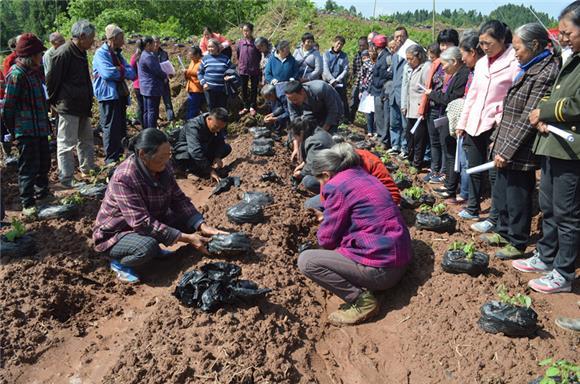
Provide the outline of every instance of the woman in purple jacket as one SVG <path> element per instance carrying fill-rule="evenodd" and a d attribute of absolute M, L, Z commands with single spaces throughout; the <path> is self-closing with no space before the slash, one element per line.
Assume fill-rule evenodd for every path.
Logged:
<path fill-rule="evenodd" d="M 159 111 L 160 101 L 164 91 L 165 84 L 168 80 L 167 74 L 161 69 L 159 60 L 154 51 L 155 43 L 152 37 L 146 36 L 142 41 L 142 51 L 141 56 L 138 62 L 138 68 L 140 88 L 140 92 L 143 98 L 144 109 L 143 116 L 144 121 L 143 128 L 156 128 L 159 115 Z"/>
<path fill-rule="evenodd" d="M 249 112 L 253 117 L 256 113 L 257 101 L 257 89 L 260 76 L 260 69 L 261 53 L 255 45 L 255 40 L 253 36 L 253 32 L 254 26 L 250 23 L 243 23 L 242 28 L 243 38 L 238 41 L 236 48 L 238 63 L 238 70 L 241 80 L 242 96 L 244 104 L 244 108 L 238 114 L 243 115 Z M 248 85 L 251 89 L 248 95 Z"/>
<path fill-rule="evenodd" d="M 336 325 L 351 325 L 365 321 L 377 313 L 379 309 L 379 303 L 372 292 L 391 288 L 401 279 L 411 259 L 411 239 L 405 223 L 397 206 L 393 201 L 390 194 L 382 183 L 359 166 L 360 160 L 353 147 L 346 143 L 340 143 L 330 149 L 322 150 L 313 157 L 311 169 L 321 184 L 321 193 L 324 198 L 324 217 L 317 234 L 319 244 L 323 249 L 305 251 L 299 256 L 298 267 L 306 276 L 343 299 L 347 304 L 329 315 L 329 321 Z"/>

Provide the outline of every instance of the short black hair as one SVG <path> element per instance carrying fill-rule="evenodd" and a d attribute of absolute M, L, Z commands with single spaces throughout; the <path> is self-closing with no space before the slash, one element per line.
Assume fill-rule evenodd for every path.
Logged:
<path fill-rule="evenodd" d="M 459 47 L 463 50 L 467 52 L 475 52 L 481 58 L 484 54 L 483 50 L 479 46 L 479 37 L 477 33 L 473 32 L 464 34 Z"/>
<path fill-rule="evenodd" d="M 229 114 L 227 110 L 225 108 L 221 107 L 217 107 L 210 110 L 209 115 L 210 116 L 215 119 L 224 122 L 229 122 Z"/>
<path fill-rule="evenodd" d="M 212 28 L 208 26 L 205 26 L 203 30 L 203 33 L 207 33 L 212 34 L 213 32 Z"/>
<path fill-rule="evenodd" d="M 434 42 L 428 46 L 427 51 L 432 53 L 438 58 L 440 57 L 441 51 L 438 42 Z"/>
<path fill-rule="evenodd" d="M 335 35 L 334 42 L 340 41 L 343 44 L 345 44 L 345 38 L 341 35 L 337 35 L 336 37 Z"/>
<path fill-rule="evenodd" d="M 408 33 L 407 29 L 403 26 L 398 26 L 395 30 L 395 32 L 400 31 L 404 31 L 406 36 L 408 37 Z"/>
<path fill-rule="evenodd" d="M 570 18 L 570 19 L 576 27 L 580 27 L 580 0 L 576 0 L 566 7 L 561 13 L 559 17 L 559 21 L 565 18 Z"/>
<path fill-rule="evenodd" d="M 140 40 L 139 49 L 142 51 L 144 51 L 147 44 L 154 43 L 155 41 L 153 37 L 151 36 L 145 36 Z"/>
<path fill-rule="evenodd" d="M 481 27 L 479 33 L 480 35 L 484 34 L 488 34 L 496 40 L 503 41 L 505 45 L 512 44 L 512 33 L 509 27 L 504 23 L 500 21 L 496 20 L 491 20 L 484 23 Z"/>
<path fill-rule="evenodd" d="M 254 25 L 252 23 L 246 22 L 242 24 L 241 27 L 242 28 L 246 27 L 252 31 L 254 30 Z"/>
<path fill-rule="evenodd" d="M 202 55 L 202 51 L 200 47 L 198 46 L 192 46 L 190 49 L 190 53 L 193 55 Z"/>
<path fill-rule="evenodd" d="M 301 116 L 291 122 L 291 128 L 294 135 L 304 135 L 304 138 L 311 136 L 317 126 L 317 121 L 311 116 Z"/>
<path fill-rule="evenodd" d="M 367 36 L 363 36 L 359 37 L 358 41 L 363 41 L 363 40 L 368 43 L 368 41 Z"/>
<path fill-rule="evenodd" d="M 301 40 L 303 43 L 307 40 L 312 40 L 314 41 L 315 39 L 312 33 L 308 32 L 307 32 L 302 35 Z"/>
<path fill-rule="evenodd" d="M 452 43 L 456 46 L 460 45 L 459 44 L 459 35 L 456 29 L 444 29 L 438 34 L 437 41 L 438 44 L 445 43 Z"/>
<path fill-rule="evenodd" d="M 299 93 L 304 89 L 302 85 L 299 81 L 293 80 L 294 81 L 289 81 L 286 85 L 285 90 L 285 94 L 292 94 Z"/>

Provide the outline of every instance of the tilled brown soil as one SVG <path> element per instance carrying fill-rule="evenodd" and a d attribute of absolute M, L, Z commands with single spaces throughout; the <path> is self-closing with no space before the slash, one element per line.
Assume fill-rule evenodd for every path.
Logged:
<path fill-rule="evenodd" d="M 464 222 L 452 236 L 414 229 L 414 212 L 404 211 L 413 239 L 414 259 L 404 279 L 396 288 L 382 295 L 383 310 L 373 322 L 350 328 L 334 328 L 325 322 L 326 315 L 338 306 L 339 301 L 301 275 L 296 266 L 297 247 L 307 239 L 314 240 L 316 221 L 302 206 L 306 196 L 291 190 L 289 153 L 277 143 L 275 157 L 251 156 L 249 134 L 232 139 L 231 174 L 242 177 L 242 187 L 208 198 L 211 189 L 206 181 L 182 179 L 178 183 L 204 213 L 209 223 L 227 230 L 245 231 L 251 238 L 256 254 L 236 259 L 204 258 L 189 247 L 180 247 L 172 259 L 156 261 L 143 275 L 145 283 L 131 287 L 115 281 L 104 258 L 91 249 L 90 230 L 99 205 L 97 200 L 88 201 L 78 220 L 51 220 L 28 225 L 40 249 L 34 257 L 4 261 L 0 271 L 0 303 L 1 383 L 445 383 L 526 383 L 541 372 L 536 362 L 548 357 L 577 359 L 580 337 L 557 328 L 553 321 L 558 315 L 579 316 L 577 286 L 574 293 L 549 296 L 531 293 L 542 328 L 533 339 L 518 339 L 486 334 L 478 328 L 479 307 L 494 296 L 497 284 L 504 283 L 511 292 L 524 292 L 528 277 L 515 272 L 508 263 L 491 258 L 489 274 L 475 278 L 444 273 L 440 266 L 442 254 L 453 240 L 469 240 L 473 234 Z M 171 294 L 179 277 L 187 270 L 218 260 L 233 262 L 242 267 L 242 276 L 274 290 L 254 306 L 227 306 L 211 314 L 184 307 Z M 265 222 L 255 225 L 233 225 L 226 220 L 225 209 L 239 201 L 244 190 L 270 192 L 275 204 L 267 209 Z M 18 209 L 14 170 L 9 169 L 2 179 L 12 210 Z M 280 184 L 260 181 L 260 174 L 273 170 L 283 178 Z M 481 249 L 493 255 L 493 250 L 478 243 Z"/>

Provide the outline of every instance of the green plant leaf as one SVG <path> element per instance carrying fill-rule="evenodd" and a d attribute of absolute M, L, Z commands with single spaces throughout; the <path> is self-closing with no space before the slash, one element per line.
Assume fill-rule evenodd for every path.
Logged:
<path fill-rule="evenodd" d="M 538 363 L 539 366 L 544 366 L 550 364 L 552 364 L 553 359 L 552 358 L 548 358 L 544 360 L 543 360 Z"/>

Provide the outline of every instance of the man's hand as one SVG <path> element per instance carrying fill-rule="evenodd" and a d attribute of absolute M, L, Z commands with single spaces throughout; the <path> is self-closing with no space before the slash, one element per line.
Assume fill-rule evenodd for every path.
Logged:
<path fill-rule="evenodd" d="M 494 163 L 497 168 L 505 168 L 507 165 L 507 160 L 500 155 L 496 154 L 494 158 Z"/>
<path fill-rule="evenodd" d="M 199 232 L 204 236 L 209 237 L 218 234 L 228 234 L 228 232 L 222 231 L 215 228 L 206 224 L 207 223 L 202 223 L 199 228 Z"/>
<path fill-rule="evenodd" d="M 222 180 L 221 179 L 217 173 L 213 168 L 210 173 L 211 178 L 214 180 L 218 183 Z"/>
<path fill-rule="evenodd" d="M 264 123 L 269 124 L 275 123 L 277 120 L 277 118 L 271 113 L 264 117 Z"/>
<path fill-rule="evenodd" d="M 215 168 L 216 169 L 221 169 L 223 167 L 223 163 L 222 159 L 218 159 L 220 158 L 214 160 L 213 165 Z"/>
<path fill-rule="evenodd" d="M 271 82 L 272 85 L 276 85 L 279 81 L 277 79 L 273 79 Z"/>
<path fill-rule="evenodd" d="M 209 238 L 197 233 L 191 234 L 182 233 L 182 234 L 179 240 L 185 243 L 190 244 L 197 250 L 204 254 L 209 254 L 206 248 L 205 244 L 209 242 Z"/>
<path fill-rule="evenodd" d="M 210 89 L 209 88 L 209 86 L 207 83 L 203 85 L 203 89 L 206 90 Z"/>
<path fill-rule="evenodd" d="M 540 114 L 540 110 L 539 109 L 535 109 L 531 111 L 529 115 L 529 119 L 530 123 L 534 126 L 537 126 L 540 121 L 539 118 Z"/>

